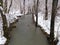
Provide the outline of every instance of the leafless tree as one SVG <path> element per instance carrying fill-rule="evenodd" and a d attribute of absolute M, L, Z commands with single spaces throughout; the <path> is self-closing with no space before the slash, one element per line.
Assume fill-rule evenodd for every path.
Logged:
<path fill-rule="evenodd" d="M 54 26 L 55 18 L 57 11 L 58 0 L 53 0 L 52 7 L 51 19 L 50 31 L 50 39 L 51 45 L 54 45 Z"/>
<path fill-rule="evenodd" d="M 48 10 L 47 6 L 48 0 L 45 0 L 45 20 L 49 19 L 48 18 Z"/>
<path fill-rule="evenodd" d="M 5 0 L 4 7 L 3 6 L 4 10 L 4 13 L 9 13 L 10 9 L 12 5 L 12 1 L 14 0 L 11 0 L 11 2 L 9 6 L 9 9 L 7 9 L 8 0 Z"/>
<path fill-rule="evenodd" d="M 35 15 L 36 5 L 36 0 L 33 0 L 34 4 L 33 7 L 33 11 Z"/>
<path fill-rule="evenodd" d="M 24 14 L 25 16 L 25 0 L 23 0 L 23 4 Z"/>
<path fill-rule="evenodd" d="M 7 0 L 5 0 L 5 3 L 4 12 L 7 13 Z"/>
<path fill-rule="evenodd" d="M 21 13 L 20 11 L 21 15 L 23 12 L 21 2 L 21 0 L 20 1 L 20 9 Z"/>
<path fill-rule="evenodd" d="M 8 14 L 12 5 L 12 1 L 14 0 L 11 0 L 10 7 L 9 5 Z"/>
<path fill-rule="evenodd" d="M 2 17 L 3 25 L 4 35 L 6 38 L 8 34 L 7 33 L 8 28 L 7 25 L 7 21 L 6 17 L 3 13 L 3 10 L 0 9 L 1 17 Z M 0 0 L 1 2 L 0 1 L 1 4 L 2 9 L 3 7 L 2 8 L 3 4 L 3 0 Z"/>
<path fill-rule="evenodd" d="M 38 8 L 39 0 L 37 0 L 36 7 L 35 13 L 36 17 L 36 27 L 38 24 Z"/>

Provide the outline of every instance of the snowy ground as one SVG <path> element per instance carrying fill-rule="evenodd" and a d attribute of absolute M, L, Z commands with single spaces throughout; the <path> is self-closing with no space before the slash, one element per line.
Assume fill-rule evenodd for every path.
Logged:
<path fill-rule="evenodd" d="M 44 30 L 46 32 L 49 34 L 50 34 L 50 26 L 51 14 L 48 14 L 48 20 L 44 20 L 44 13 L 40 12 L 39 14 L 38 12 L 38 25 L 40 25 Z M 55 31 L 54 32 L 55 38 L 58 36 L 59 41 L 57 45 L 60 45 L 60 16 L 56 16 L 55 21 Z M 34 14 L 34 19 L 36 22 L 36 16 Z"/>

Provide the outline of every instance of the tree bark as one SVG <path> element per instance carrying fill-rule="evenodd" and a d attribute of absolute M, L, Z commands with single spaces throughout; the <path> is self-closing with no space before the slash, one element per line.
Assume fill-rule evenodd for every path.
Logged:
<path fill-rule="evenodd" d="M 58 0 L 53 0 L 52 6 L 52 10 L 51 19 L 50 31 L 50 39 L 51 45 L 54 45 L 54 28 L 55 18 L 57 11 Z"/>
<path fill-rule="evenodd" d="M 14 0 L 11 0 L 11 2 L 9 8 L 7 12 L 9 13 L 10 9 L 12 5 L 12 1 Z"/>
<path fill-rule="evenodd" d="M 8 32 L 7 21 L 6 16 L 4 15 L 2 10 L 0 8 L 1 18 L 2 16 L 3 25 L 4 35 L 7 39 L 8 35 L 8 33 L 7 30 Z M 1 6 L 3 9 L 3 0 L 1 0 L 0 4 L 1 3 L 2 3 Z"/>
<path fill-rule="evenodd" d="M 48 11 L 47 4 L 48 0 L 46 0 L 45 3 L 45 20 L 49 19 L 48 18 Z"/>
<path fill-rule="evenodd" d="M 37 0 L 36 9 L 35 13 L 36 17 L 36 27 L 38 24 L 38 8 L 39 0 Z"/>
<path fill-rule="evenodd" d="M 7 13 L 7 0 L 5 0 L 5 2 L 4 13 Z"/>
<path fill-rule="evenodd" d="M 23 2 L 24 7 L 23 5 L 24 12 L 24 16 L 25 14 L 25 0 Z"/>

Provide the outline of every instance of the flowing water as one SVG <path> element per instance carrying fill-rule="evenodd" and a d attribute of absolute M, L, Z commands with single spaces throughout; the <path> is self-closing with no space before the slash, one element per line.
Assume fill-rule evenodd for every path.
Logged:
<path fill-rule="evenodd" d="M 40 28 L 38 26 L 36 29 L 35 25 L 32 20 L 32 15 L 24 15 L 26 16 L 21 16 L 23 17 L 19 18 L 18 24 L 17 22 L 16 27 L 11 33 L 11 37 L 10 41 L 8 45 L 48 45 L 47 39 L 46 38 L 43 33 L 42 33 Z"/>

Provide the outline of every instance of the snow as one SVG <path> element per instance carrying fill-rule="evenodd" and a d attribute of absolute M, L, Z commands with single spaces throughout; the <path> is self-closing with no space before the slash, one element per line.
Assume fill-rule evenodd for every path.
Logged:
<path fill-rule="evenodd" d="M 0 13 L 0 44 L 5 44 L 7 40 L 3 35 L 4 35 L 3 26 L 1 15 Z"/>
<path fill-rule="evenodd" d="M 14 21 L 18 19 L 17 15 L 18 16 L 22 16 L 24 14 L 20 14 L 19 11 L 13 11 L 13 13 L 11 12 L 8 14 L 9 13 L 5 14 L 7 20 L 8 26 L 9 28 L 10 24 L 11 23 L 16 22 Z M 4 34 L 3 28 L 3 24 L 1 14 L 0 15 L 0 44 L 5 44 L 7 40 L 8 39 L 3 36 Z"/>
<path fill-rule="evenodd" d="M 40 25 L 44 30 L 47 34 L 50 34 L 50 25 L 51 15 L 52 14 L 48 13 L 48 20 L 44 20 L 44 16 L 45 14 L 41 12 L 39 13 L 38 14 L 38 25 Z M 55 23 L 54 34 L 55 40 L 56 38 L 57 36 L 59 41 L 57 45 L 60 45 L 60 16 L 59 15 L 55 17 Z M 36 16 L 34 14 L 34 19 L 36 22 Z"/>
<path fill-rule="evenodd" d="M 60 45 L 60 37 L 59 39 L 58 37 L 59 41 L 57 45 Z"/>
<path fill-rule="evenodd" d="M 0 39 L 0 44 L 5 44 L 7 39 L 3 36 L 1 36 Z"/>
<path fill-rule="evenodd" d="M 11 25 L 9 24 L 15 22 L 16 19 L 17 21 L 18 17 L 18 16 L 22 16 L 24 14 L 20 14 L 20 11 L 18 10 L 13 9 L 15 10 L 13 10 L 8 13 L 2 13 L 6 16 L 8 27 Z M 7 38 L 4 37 L 3 24 L 1 14 L 0 12 L 0 45 L 3 44 L 4 45 L 6 43 L 7 39 Z M 3 12 L 3 9 L 4 8 L 0 7 L 0 8 Z"/>
<path fill-rule="evenodd" d="M 21 14 L 19 10 L 14 10 L 10 11 L 8 15 L 10 16 L 8 18 L 10 19 L 10 23 L 14 22 L 17 18 L 18 20 L 18 16 L 22 16 L 24 14 Z"/>
<path fill-rule="evenodd" d="M 7 19 L 8 26 L 9 28 L 10 23 L 16 22 L 14 21 L 18 19 L 18 16 L 22 16 L 24 15 L 19 13 L 21 12 L 19 10 L 15 11 L 17 10 L 13 10 L 9 12 L 10 13 L 5 14 Z"/>
<path fill-rule="evenodd" d="M 3 9 L 0 5 L 0 9 L 3 10 Z"/>
<path fill-rule="evenodd" d="M 15 11 L 17 10 L 13 11 L 13 16 L 14 14 L 17 18 L 17 16 L 22 16 L 24 14 L 21 14 L 19 10 Z M 11 14 L 11 13 L 10 12 L 10 14 Z"/>
<path fill-rule="evenodd" d="M 50 30 L 49 32 L 50 28 L 49 25 L 50 27 L 50 22 L 48 18 L 48 20 L 44 20 L 44 15 L 41 11 L 39 14 L 38 12 L 38 25 L 42 26 L 45 30 L 45 33 L 46 31 L 49 35 L 50 34 Z M 34 14 L 34 19 L 36 22 L 36 16 Z"/>

